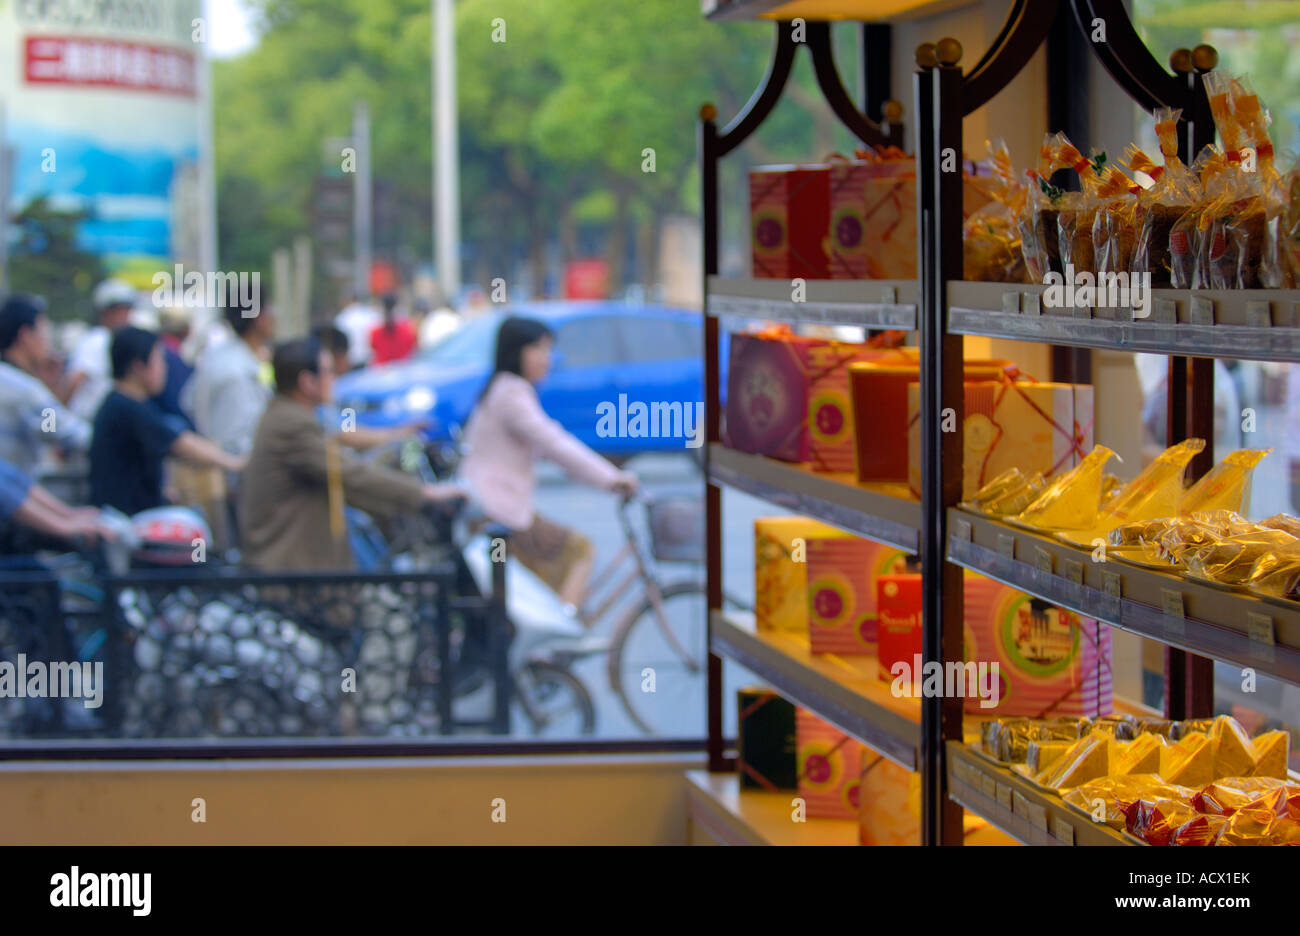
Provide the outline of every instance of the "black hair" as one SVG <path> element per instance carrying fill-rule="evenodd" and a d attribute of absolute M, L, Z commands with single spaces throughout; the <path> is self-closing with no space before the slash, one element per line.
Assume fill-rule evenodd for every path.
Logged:
<path fill-rule="evenodd" d="M 509 316 L 503 320 L 498 329 L 493 372 L 489 377 L 479 398 L 483 399 L 499 374 L 506 373 L 522 376 L 522 355 L 524 348 L 548 337 L 554 340 L 554 332 L 542 321 L 531 318 L 516 316 Z"/>
<path fill-rule="evenodd" d="M 554 332 L 543 322 L 536 319 L 514 316 L 509 316 L 501 323 L 497 336 L 493 377 L 500 373 L 505 372 L 522 376 L 522 353 L 525 347 L 532 345 L 544 338 L 554 339 Z"/>
<path fill-rule="evenodd" d="M 395 311 L 397 304 L 397 299 L 396 295 L 390 293 L 384 295 L 382 298 L 384 325 L 385 329 L 390 333 L 394 330 L 396 322 L 395 319 Z"/>
<path fill-rule="evenodd" d="M 289 340 L 282 343 L 275 348 L 272 361 L 277 393 L 288 394 L 297 389 L 299 377 L 303 373 L 319 374 L 320 366 L 319 360 L 322 349 L 321 343 L 313 336 Z"/>
<path fill-rule="evenodd" d="M 8 350 L 16 341 L 22 329 L 28 327 L 34 327 L 38 319 L 45 313 L 46 303 L 42 297 L 25 293 L 17 293 L 9 296 L 0 307 L 0 352 Z"/>
<path fill-rule="evenodd" d="M 313 330 L 312 335 L 323 349 L 332 354 L 348 354 L 350 347 L 350 342 L 346 332 L 333 325 L 322 325 Z"/>
<path fill-rule="evenodd" d="M 138 361 L 146 364 L 158 340 L 158 334 L 133 326 L 126 326 L 113 333 L 110 354 L 113 378 L 118 381 L 126 377 L 132 364 Z"/>
<path fill-rule="evenodd" d="M 265 293 L 259 277 L 258 281 L 252 284 L 252 305 L 244 305 L 241 295 L 242 291 L 238 286 L 232 287 L 227 294 L 223 314 L 235 334 L 241 337 L 247 333 L 266 308 Z M 257 315 L 245 316 L 244 311 L 257 309 Z"/>

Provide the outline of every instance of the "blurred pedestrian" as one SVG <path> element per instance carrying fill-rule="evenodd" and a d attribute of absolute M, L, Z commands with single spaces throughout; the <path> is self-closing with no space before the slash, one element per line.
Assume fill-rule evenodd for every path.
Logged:
<path fill-rule="evenodd" d="M 182 356 L 182 347 L 190 332 L 190 310 L 183 307 L 167 307 L 160 311 L 159 318 L 161 331 L 160 338 L 167 367 L 167 378 L 163 389 L 153 400 L 160 410 L 179 421 L 184 428 L 193 431 L 197 428 L 189 415 L 183 410 L 181 402 L 184 389 L 194 373 L 194 369 Z"/>
<path fill-rule="evenodd" d="M 417 340 L 415 329 L 409 320 L 398 316 L 397 311 L 397 297 L 391 293 L 382 298 L 383 309 L 383 321 L 371 331 L 369 340 L 372 351 L 372 364 L 383 364 L 402 360 L 410 356 L 416 348 Z"/>
<path fill-rule="evenodd" d="M 247 459 L 229 454 L 212 442 L 192 432 L 182 430 L 149 401 L 161 391 L 166 381 L 166 363 L 161 342 L 155 334 L 130 326 L 114 332 L 110 354 L 114 382 L 95 417 L 90 455 L 91 502 L 97 506 L 111 506 L 128 515 L 165 504 L 163 461 L 169 455 L 199 465 L 207 465 L 231 471 L 241 471 Z"/>
<path fill-rule="evenodd" d="M 372 351 L 370 343 L 370 336 L 373 331 L 382 321 L 382 316 L 371 307 L 369 303 L 358 297 L 350 297 L 348 304 L 335 316 L 334 324 L 348 336 L 350 369 L 361 368 L 369 362 Z"/>
<path fill-rule="evenodd" d="M 37 474 L 45 454 L 55 446 L 78 452 L 87 452 L 91 439 L 91 424 L 66 409 L 39 375 L 53 356 L 50 338 L 50 327 L 43 298 L 28 294 L 16 294 L 7 298 L 0 308 L 0 456 L 26 474 Z"/>
<path fill-rule="evenodd" d="M 542 457 L 562 467 L 574 480 L 629 496 L 638 489 L 637 475 L 622 471 L 577 439 L 543 411 L 535 387 L 550 371 L 554 335 L 542 321 L 512 316 L 504 320 L 498 330 L 494 371 L 467 424 L 465 435 L 466 454 L 460 468 L 472 496 L 488 519 L 513 529 L 510 554 L 550 586 L 572 610 L 582 605 L 595 558 L 592 543 L 580 533 L 547 519 L 535 510 L 535 462 Z"/>
<path fill-rule="evenodd" d="M 258 296 L 257 315 L 247 316 L 238 296 L 231 295 L 223 312 L 230 334 L 227 339 L 206 348 L 195 369 L 188 404 L 197 431 L 232 455 L 246 455 L 251 450 L 253 437 L 271 392 L 266 365 L 274 332 L 274 311 L 264 295 Z"/>
<path fill-rule="evenodd" d="M 461 317 L 449 307 L 439 294 L 432 305 L 434 307 L 421 318 L 418 328 L 418 344 L 420 348 L 426 349 L 437 344 L 445 337 L 458 329 L 461 324 Z"/>
<path fill-rule="evenodd" d="M 81 540 L 92 543 L 101 537 L 112 539 L 112 531 L 101 523 L 99 511 L 93 508 L 72 508 L 36 483 L 23 470 L 0 458 L 0 568 L 36 568 L 40 565 L 31 554 L 36 550 L 64 544 L 51 544 L 41 539 L 41 535 L 64 540 Z M 26 531 L 33 531 L 39 536 L 33 537 Z"/>
<path fill-rule="evenodd" d="M 361 451 L 412 437 L 421 429 L 428 425 L 428 420 L 418 420 L 403 424 L 384 428 L 367 427 L 357 424 L 355 411 L 346 417 L 339 407 L 331 401 L 318 407 L 320 422 L 326 433 L 337 438 L 340 443 L 354 450 Z M 320 326 L 311 335 L 331 358 L 335 374 L 346 373 L 348 369 L 348 338 L 341 330 L 333 326 Z"/>
<path fill-rule="evenodd" d="M 276 391 L 259 426 L 241 489 L 239 511 L 244 563 L 252 567 L 271 570 L 305 570 L 352 569 L 355 564 L 345 522 L 345 505 L 383 516 L 415 511 L 428 504 L 461 498 L 461 488 L 450 484 L 423 484 L 410 475 L 365 462 L 327 436 L 317 417 L 318 408 L 332 399 L 333 360 L 314 338 L 301 338 L 277 346 L 273 357 Z"/>
<path fill-rule="evenodd" d="M 92 303 L 97 322 L 80 339 L 70 355 L 68 366 L 68 381 L 65 398 L 70 410 L 84 420 L 92 421 L 100 404 L 111 388 L 110 346 L 112 333 L 126 326 L 137 300 L 136 290 L 122 279 L 110 278 L 99 283 L 92 295 Z"/>

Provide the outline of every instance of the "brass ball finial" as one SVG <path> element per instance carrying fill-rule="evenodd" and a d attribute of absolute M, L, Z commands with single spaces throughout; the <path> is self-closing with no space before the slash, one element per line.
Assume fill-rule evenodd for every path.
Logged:
<path fill-rule="evenodd" d="M 1217 51 L 1212 45 L 1202 44 L 1195 47 L 1191 52 L 1192 61 L 1198 71 L 1210 71 L 1217 67 L 1219 57 Z"/>
<path fill-rule="evenodd" d="M 1171 70 L 1178 74 L 1186 74 L 1192 71 L 1193 66 L 1192 61 L 1192 55 L 1191 51 L 1185 48 L 1180 48 L 1171 53 L 1169 61 Z"/>
<path fill-rule="evenodd" d="M 935 67 L 937 63 L 936 47 L 934 43 L 927 42 L 918 46 L 915 53 L 916 64 L 923 69 L 930 69 Z"/>
<path fill-rule="evenodd" d="M 955 66 L 961 59 L 963 52 L 962 46 L 958 40 L 950 37 L 940 40 L 936 47 L 936 54 L 940 64 L 946 66 Z"/>
<path fill-rule="evenodd" d="M 715 120 L 717 116 L 717 108 L 711 103 L 704 103 L 701 107 L 699 111 L 700 120 L 707 122 Z"/>
<path fill-rule="evenodd" d="M 892 124 L 899 122 L 903 114 L 903 107 L 900 102 L 893 100 L 886 100 L 883 105 L 882 110 L 885 120 Z"/>

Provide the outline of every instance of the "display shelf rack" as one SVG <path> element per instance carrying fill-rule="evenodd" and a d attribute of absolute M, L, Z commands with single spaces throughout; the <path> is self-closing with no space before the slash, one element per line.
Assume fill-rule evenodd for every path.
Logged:
<path fill-rule="evenodd" d="M 1049 535 L 1031 531 L 958 508 L 949 513 L 949 561 L 1061 606 L 1131 632 L 1204 656 L 1229 661 L 1300 685 L 1300 605 L 1206 585 L 1172 573 L 1166 573 L 1117 560 L 1093 561 L 1094 551 L 1075 547 Z"/>
<path fill-rule="evenodd" d="M 869 3 L 859 0 L 702 0 L 702 8 L 708 19 L 715 21 L 749 21 L 762 19 L 789 20 L 800 18 L 811 21 L 838 20 L 869 21 L 894 20 L 923 15 L 959 6 L 969 0 L 873 0 Z"/>
<path fill-rule="evenodd" d="M 858 326 L 875 329 L 916 330 L 916 281 L 888 281 L 810 280 L 805 283 L 803 301 L 793 301 L 794 288 L 789 280 L 711 276 L 709 282 L 707 314 L 729 320 L 775 320 L 789 323 Z"/>
<path fill-rule="evenodd" d="M 894 697 L 887 682 L 878 678 L 876 656 L 843 656 L 811 653 L 807 636 L 787 632 L 758 630 L 751 614 L 713 612 L 710 645 L 711 653 L 733 660 L 768 683 L 785 698 L 812 711 L 847 734 L 908 770 L 916 770 L 920 722 L 920 705 L 918 700 Z"/>
<path fill-rule="evenodd" d="M 955 281 L 948 284 L 949 330 L 954 333 L 1082 347 L 1198 357 L 1213 357 L 1273 361 L 1300 362 L 1300 296 L 1289 290 L 1191 290 L 1153 289 L 1147 317 L 1137 320 L 1132 309 L 1064 309 L 1043 307 L 1043 285 Z"/>
<path fill-rule="evenodd" d="M 773 792 L 741 789 L 738 775 L 713 773 L 700 770 L 686 772 L 687 811 L 691 822 L 711 843 L 741 846 L 769 846 L 858 845 L 859 825 L 854 820 L 810 818 L 794 822 L 792 800 L 798 795 L 795 791 Z"/>
<path fill-rule="evenodd" d="M 1149 316 L 1135 321 L 1132 311 L 1044 309 L 1041 285 L 963 282 L 963 198 L 961 174 L 943 171 L 942 154 L 964 152 L 963 121 L 1005 90 L 1048 42 L 1049 81 L 1069 81 L 1062 43 L 1097 58 L 1113 80 L 1141 109 L 1178 108 L 1178 154 L 1185 164 L 1215 137 L 1203 76 L 1218 64 L 1213 47 L 1176 50 L 1166 69 L 1142 43 L 1122 0 L 1012 0 L 1005 23 L 978 61 L 966 67 L 960 42 L 948 38 L 916 48 L 909 146 L 916 159 L 919 278 L 913 283 L 811 282 L 803 303 L 793 304 L 790 283 L 719 278 L 719 163 L 758 129 L 779 101 L 799 47 L 809 49 L 820 88 L 836 117 L 858 138 L 873 145 L 903 145 L 900 124 L 872 124 L 848 98 L 832 63 L 828 18 L 896 17 L 900 10 L 882 5 L 858 14 L 835 0 L 796 6 L 761 0 L 737 0 L 708 9 L 713 20 L 804 16 L 808 41 L 796 40 L 791 22 L 776 22 L 776 43 L 768 73 L 742 112 L 720 130 L 711 104 L 700 109 L 706 412 L 706 574 L 711 630 L 708 697 L 709 765 L 716 773 L 732 766 L 723 749 L 721 656 L 737 659 L 794 699 L 876 749 L 906 737 L 921 784 L 921 842 L 930 845 L 960 842 L 966 807 L 1026 842 L 1072 841 L 1076 844 L 1122 844 L 1129 840 L 962 747 L 962 699 L 922 699 L 905 730 L 879 731 L 889 704 L 848 688 L 803 648 L 782 646 L 723 615 L 721 488 L 729 486 L 861 535 L 916 552 L 921 557 L 924 660 L 943 663 L 964 658 L 963 567 L 1166 645 L 1165 717 L 1202 717 L 1213 709 L 1213 658 L 1241 664 L 1300 685 L 1300 616 L 1290 604 L 1226 591 L 1120 561 L 1092 563 L 1091 551 L 962 511 L 963 433 L 944 432 L 940 414 L 964 411 L 963 336 L 976 335 L 1072 347 L 1154 352 L 1169 355 L 1168 441 L 1213 435 L 1213 357 L 1300 362 L 1300 291 L 1155 291 Z M 915 328 L 919 352 L 921 461 L 920 502 L 906 494 L 722 448 L 719 338 L 724 322 L 737 319 Z M 1053 379 L 1089 381 L 1086 360 L 1055 354 Z M 1050 130 L 1072 130 L 1063 92 L 1051 96 Z M 881 26 L 866 56 L 888 64 L 890 31 Z M 1210 468 L 1209 452 L 1188 468 L 1194 480 Z M 1106 22 L 1107 42 L 1091 42 L 1091 23 Z M 899 2 L 912 10 L 935 5 Z"/>
<path fill-rule="evenodd" d="M 1024 777 L 959 741 L 951 740 L 947 744 L 947 776 L 949 796 L 964 807 L 983 817 L 1000 830 L 1026 845 L 1079 845 L 1130 846 L 1142 843 L 1070 806 L 1053 793 L 1043 790 Z"/>
<path fill-rule="evenodd" d="M 921 515 L 919 502 L 911 498 L 906 485 L 857 482 L 851 474 L 814 472 L 798 464 L 784 462 L 763 456 L 735 451 L 714 443 L 709 449 L 709 476 L 712 483 L 739 490 L 791 511 L 809 516 L 858 535 L 912 552 L 916 550 Z"/>

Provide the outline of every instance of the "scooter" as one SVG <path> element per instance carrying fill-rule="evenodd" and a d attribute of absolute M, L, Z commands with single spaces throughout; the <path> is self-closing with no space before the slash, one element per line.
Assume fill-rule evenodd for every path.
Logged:
<path fill-rule="evenodd" d="M 397 537 L 406 544 L 404 550 L 383 559 L 391 568 L 411 568 L 410 554 L 451 558 L 470 574 L 480 597 L 493 595 L 493 562 L 505 563 L 504 585 L 506 614 L 513 635 L 507 652 L 512 708 L 533 734 L 560 737 L 592 734 L 595 730 L 595 707 L 589 690 L 571 668 L 581 659 L 609 654 L 609 640 L 590 634 L 578 619 L 540 579 L 517 562 L 506 562 L 508 547 L 506 531 L 483 526 L 483 518 L 474 502 L 467 500 L 447 523 L 404 523 Z M 429 484 L 454 476 L 458 460 L 455 450 L 442 447 L 430 451 L 416 438 L 367 454 L 371 459 L 392 461 Z M 465 708 L 473 708 L 486 688 L 486 679 L 464 680 L 457 688 Z M 471 533 L 481 527 L 487 532 Z"/>

